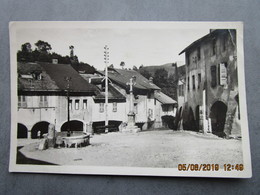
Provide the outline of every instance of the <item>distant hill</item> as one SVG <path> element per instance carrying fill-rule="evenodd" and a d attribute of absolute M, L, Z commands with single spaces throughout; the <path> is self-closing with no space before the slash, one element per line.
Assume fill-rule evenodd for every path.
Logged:
<path fill-rule="evenodd" d="M 138 70 L 140 74 L 141 74 L 148 79 L 153 76 L 153 80 L 154 84 L 155 84 L 161 88 L 162 92 L 169 96 L 175 100 L 177 99 L 177 73 L 176 75 L 177 64 L 175 63 L 169 63 L 165 64 L 156 66 L 155 65 L 151 66 L 142 67 Z"/>
<path fill-rule="evenodd" d="M 154 75 L 156 71 L 156 70 L 164 68 L 162 69 L 164 69 L 168 72 L 168 76 L 173 75 L 175 74 L 176 70 L 176 63 L 166 63 L 168 64 L 159 65 L 145 66 L 140 69 L 139 70 L 140 74 L 141 73 L 144 71 L 146 71 L 150 73 L 152 77 L 153 76 L 154 78 Z"/>

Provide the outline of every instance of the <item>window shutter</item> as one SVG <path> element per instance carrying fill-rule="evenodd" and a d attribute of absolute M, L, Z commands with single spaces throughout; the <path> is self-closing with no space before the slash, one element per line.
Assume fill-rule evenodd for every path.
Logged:
<path fill-rule="evenodd" d="M 220 85 L 224 86 L 227 85 L 227 69 L 225 65 L 225 63 L 221 63 L 220 66 L 220 72 L 219 70 L 220 77 L 219 75 L 220 81 Z"/>
<path fill-rule="evenodd" d="M 211 87 L 216 87 L 217 83 L 216 67 L 217 66 L 211 66 Z"/>

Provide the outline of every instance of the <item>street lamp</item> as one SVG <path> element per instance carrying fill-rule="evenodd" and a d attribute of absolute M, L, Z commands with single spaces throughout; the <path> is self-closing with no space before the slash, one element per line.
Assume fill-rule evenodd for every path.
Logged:
<path fill-rule="evenodd" d="M 67 77 L 69 76 L 65 77 L 65 79 L 67 83 L 67 88 L 66 86 L 67 90 L 66 89 L 67 93 L 67 124 L 68 122 L 67 134 L 68 138 L 71 134 L 70 125 L 70 96 L 69 91 L 70 93 L 70 87 L 71 77 Z"/>

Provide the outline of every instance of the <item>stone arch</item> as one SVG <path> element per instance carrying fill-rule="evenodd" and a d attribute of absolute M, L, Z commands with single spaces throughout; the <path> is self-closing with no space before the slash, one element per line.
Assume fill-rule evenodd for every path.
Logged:
<path fill-rule="evenodd" d="M 31 138 L 34 139 L 38 138 L 38 131 L 40 131 L 40 138 L 43 138 L 43 134 L 49 133 L 48 132 L 48 127 L 50 123 L 46 121 L 41 121 L 39 122 L 38 122 L 32 127 L 31 132 Z"/>
<path fill-rule="evenodd" d="M 18 140 L 20 138 L 28 138 L 28 130 L 26 126 L 20 123 L 18 123 L 17 128 L 17 136 Z"/>
<path fill-rule="evenodd" d="M 70 124 L 70 130 L 73 131 L 82 131 L 83 133 L 84 127 L 84 122 L 80 120 L 74 119 L 76 120 L 70 120 L 69 124 L 68 121 L 64 122 L 61 127 L 60 130 L 63 131 L 68 131 L 69 126 Z"/>
<path fill-rule="evenodd" d="M 218 136 L 223 137 L 225 136 L 224 129 L 226 120 L 227 106 L 224 102 L 220 101 L 216 101 L 211 107 L 210 111 L 210 115 L 212 128 L 212 133 Z"/>
<path fill-rule="evenodd" d="M 196 125 L 193 111 L 191 107 L 189 107 L 188 111 L 186 113 L 185 120 L 184 118 L 183 126 L 184 130 L 189 130 L 196 131 Z"/>

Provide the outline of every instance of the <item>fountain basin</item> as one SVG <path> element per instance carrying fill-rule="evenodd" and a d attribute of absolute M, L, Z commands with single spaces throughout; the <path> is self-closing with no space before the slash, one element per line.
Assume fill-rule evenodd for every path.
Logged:
<path fill-rule="evenodd" d="M 85 146 L 89 145 L 90 135 L 85 133 L 79 132 L 72 132 L 70 136 L 67 136 L 67 132 L 61 132 L 59 136 L 61 137 L 61 139 L 67 149 L 67 147 L 75 146 L 75 148 L 79 147 L 80 146 Z"/>

